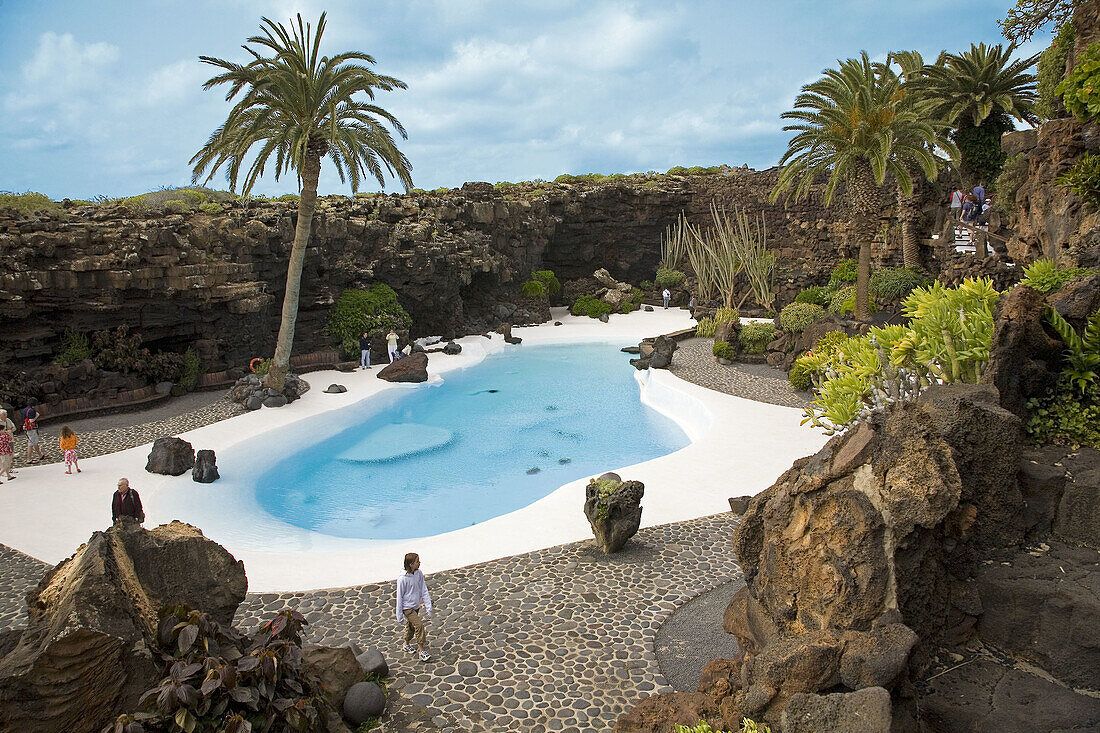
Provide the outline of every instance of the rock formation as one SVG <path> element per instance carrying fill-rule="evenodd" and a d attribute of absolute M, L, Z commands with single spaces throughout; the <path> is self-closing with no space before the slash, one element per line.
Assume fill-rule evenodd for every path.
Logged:
<path fill-rule="evenodd" d="M 644 483 L 637 481 L 623 482 L 615 473 L 608 473 L 588 482 L 584 511 L 592 529 L 597 546 L 606 553 L 618 552 L 639 529 L 642 511 L 641 500 L 644 494 Z"/>
<path fill-rule="evenodd" d="M 216 464 L 216 455 L 214 451 L 209 449 L 204 449 L 197 452 L 195 458 L 195 462 L 192 472 L 192 478 L 195 482 L 204 483 L 211 483 L 219 479 L 220 477 Z"/>
<path fill-rule="evenodd" d="M 213 541 L 206 539 L 196 527 L 176 522 L 146 531 L 133 522 L 119 522 L 105 532 L 97 532 L 70 558 L 49 571 L 28 598 L 28 624 L 13 649 L 0 660 L 0 730 L 45 733 L 99 730 L 123 710 L 137 709 L 138 697 L 160 676 L 150 650 L 155 648 L 159 610 L 167 605 L 182 604 L 203 609 L 219 622 L 229 625 L 248 588 L 243 565 Z"/>
<path fill-rule="evenodd" d="M 191 444 L 177 437 L 162 437 L 155 440 L 147 460 L 146 471 L 151 473 L 176 476 L 181 475 L 187 471 L 192 469 L 195 464 L 195 453 Z"/>
<path fill-rule="evenodd" d="M 644 370 L 650 368 L 667 369 L 671 366 L 673 355 L 677 347 L 677 343 L 669 337 L 663 335 L 652 339 L 648 338 L 643 340 L 639 345 L 639 357 L 629 362 L 639 370 Z"/>
<path fill-rule="evenodd" d="M 408 356 L 397 360 L 385 367 L 377 374 L 377 378 L 392 382 L 407 382 L 418 383 L 427 381 L 428 377 L 427 369 L 428 363 L 428 356 L 424 353 L 413 353 Z"/>
<path fill-rule="evenodd" d="M 298 399 L 310 389 L 310 385 L 295 374 L 287 374 L 282 391 L 280 392 L 264 386 L 262 376 L 255 374 L 249 374 L 239 378 L 229 392 L 229 398 L 253 411 L 262 407 L 280 407 Z"/>

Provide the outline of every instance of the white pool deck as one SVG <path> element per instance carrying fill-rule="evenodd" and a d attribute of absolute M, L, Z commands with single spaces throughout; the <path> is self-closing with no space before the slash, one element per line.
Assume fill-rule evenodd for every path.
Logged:
<path fill-rule="evenodd" d="M 244 562 L 251 592 L 296 591 L 343 587 L 392 579 L 399 573 L 404 553 L 416 550 L 433 571 L 451 569 L 592 537 L 582 509 L 587 477 L 567 484 L 522 509 L 461 529 L 430 537 L 396 540 L 343 539 L 291 526 L 260 509 L 251 491 L 236 486 L 256 463 L 294 447 L 291 425 L 307 429 L 311 418 L 369 399 L 384 405 L 399 401 L 404 390 L 425 389 L 452 370 L 474 366 L 490 353 L 529 345 L 580 342 L 636 343 L 643 338 L 694 326 L 685 309 L 612 315 L 608 324 L 555 309 L 554 318 L 564 324 L 513 329 L 524 341 L 520 346 L 505 345 L 500 335 L 463 337 L 460 355 L 430 354 L 428 385 L 395 385 L 376 378 L 379 369 L 349 373 L 322 371 L 303 376 L 313 387 L 303 398 L 283 408 L 258 410 L 180 435 L 196 447 L 216 450 L 222 479 L 206 485 L 193 482 L 189 472 L 177 477 L 148 474 L 144 468 L 151 444 L 79 461 L 84 472 L 67 476 L 61 463 L 19 469 L 18 480 L 0 486 L 0 542 L 52 564 L 70 556 L 94 531 L 109 527 L 111 497 L 119 477 L 126 476 L 142 496 L 149 528 L 176 519 L 193 524 Z M 815 452 L 827 441 L 820 431 L 801 426 L 802 410 L 742 399 L 691 384 L 663 369 L 636 373 L 643 402 L 679 423 L 693 443 L 669 455 L 626 467 L 607 466 L 627 479 L 644 481 L 643 527 L 681 521 L 728 511 L 727 497 L 756 494 L 769 486 L 795 459 Z M 346 394 L 326 394 L 321 391 L 334 382 L 347 386 Z"/>

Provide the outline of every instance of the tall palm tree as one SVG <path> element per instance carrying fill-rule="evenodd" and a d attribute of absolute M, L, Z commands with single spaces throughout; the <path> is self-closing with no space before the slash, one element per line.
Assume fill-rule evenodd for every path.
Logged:
<path fill-rule="evenodd" d="M 226 119 L 192 160 L 194 183 L 209 169 L 208 182 L 224 163 L 231 189 L 235 190 L 241 168 L 254 145 L 261 144 L 243 178 L 242 194 L 248 195 L 274 154 L 275 180 L 291 169 L 298 175 L 300 194 L 294 240 L 289 261 L 280 327 L 273 362 L 264 384 L 281 391 L 288 371 L 297 315 L 302 270 L 316 203 L 321 159 L 327 157 L 336 168 L 342 182 L 348 182 L 355 193 L 364 174 L 370 174 L 384 187 L 383 167 L 409 190 L 412 185 L 410 163 L 397 147 L 383 120 L 406 139 L 405 130 L 392 114 L 356 95 L 374 100 L 375 90 L 406 89 L 406 85 L 398 79 L 374 73 L 368 66 L 376 63 L 370 55 L 356 51 L 321 57 L 320 44 L 326 25 L 326 13 L 321 14 L 315 30 L 299 16 L 289 29 L 262 17 L 261 35 L 250 37 L 243 47 L 252 58 L 245 65 L 202 55 L 199 60 L 224 71 L 205 82 L 204 90 L 228 83 L 227 101 L 240 97 Z"/>
<path fill-rule="evenodd" d="M 903 191 L 912 191 L 912 182 L 900 161 L 911 160 L 928 177 L 935 175 L 936 163 L 930 149 L 935 141 L 935 128 L 911 106 L 897 103 L 903 93 L 901 79 L 883 63 L 870 61 L 865 51 L 859 58 L 839 62 L 839 69 L 826 69 L 821 79 L 803 87 L 795 102 L 795 109 L 781 114 L 782 119 L 798 120 L 797 124 L 784 126 L 784 130 L 797 132 L 780 162 L 781 172 L 770 197 L 773 201 L 793 186 L 796 199 L 805 196 L 820 177 L 825 176 L 824 202 L 829 206 L 840 183 L 846 184 L 850 210 L 849 232 L 859 246 L 859 259 L 855 315 L 862 320 L 868 318 L 868 303 L 871 241 L 877 228 L 877 190 L 884 182 L 887 173 L 894 175 Z"/>
<path fill-rule="evenodd" d="M 903 94 L 898 97 L 898 103 L 914 108 L 932 126 L 936 136 L 930 152 L 942 151 L 951 159 L 958 159 L 958 150 L 946 133 L 951 127 L 945 120 L 935 117 L 933 111 L 938 102 L 920 84 L 928 75 L 928 68 L 918 51 L 891 52 L 888 56 L 888 65 L 892 71 L 896 63 L 902 82 Z M 901 225 L 903 261 L 906 267 L 920 267 L 919 237 L 916 224 L 921 220 L 920 199 L 917 187 L 921 170 L 916 162 L 902 157 L 900 161 L 910 181 L 910 190 L 906 192 L 898 179 L 898 206 L 897 217 Z M 936 160 L 938 166 L 945 164 L 937 155 Z"/>
<path fill-rule="evenodd" d="M 980 43 L 959 54 L 942 53 L 936 65 L 928 66 L 924 82 L 930 94 L 940 100 L 931 111 L 934 116 L 948 121 L 954 128 L 952 135 L 961 152 L 961 167 L 966 174 L 988 184 L 999 174 L 1005 158 L 1000 146 L 1000 135 L 1013 129 L 1012 118 L 1034 125 L 1040 121 L 1032 108 L 1037 100 L 1036 77 L 1027 71 L 1038 61 L 1038 54 L 1025 59 L 1010 61 L 1016 44 L 990 46 Z"/>

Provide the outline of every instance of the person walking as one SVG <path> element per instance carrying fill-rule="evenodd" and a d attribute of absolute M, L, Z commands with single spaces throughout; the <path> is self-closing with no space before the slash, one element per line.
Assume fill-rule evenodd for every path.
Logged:
<path fill-rule="evenodd" d="M 972 192 L 977 202 L 979 207 L 985 202 L 986 192 L 982 183 L 983 182 L 979 182 L 977 186 L 975 186 Z"/>
<path fill-rule="evenodd" d="M 23 429 L 27 437 L 26 459 L 26 463 L 37 462 L 43 458 L 40 442 L 40 438 L 37 421 L 39 416 L 36 410 L 32 405 L 25 409 L 24 416 Z"/>
<path fill-rule="evenodd" d="M 0 427 L 5 427 L 14 434 L 15 429 L 15 425 L 8 416 L 7 410 L 0 408 Z"/>
<path fill-rule="evenodd" d="M 426 650 L 427 638 L 424 622 L 420 617 L 420 609 L 423 605 L 425 619 L 430 619 L 432 611 L 432 603 L 423 573 L 420 570 L 420 559 L 416 553 L 407 553 L 404 558 L 404 572 L 397 578 L 396 597 L 396 610 L 398 625 L 404 624 L 404 639 L 403 650 L 410 653 L 419 651 L 418 656 L 421 661 L 430 661 L 431 657 Z M 416 645 L 412 644 L 415 637 Z"/>
<path fill-rule="evenodd" d="M 368 333 L 364 332 L 359 340 L 359 344 L 361 352 L 361 369 L 371 369 L 370 354 L 371 344 Z"/>
<path fill-rule="evenodd" d="M 391 329 L 386 337 L 389 362 L 392 363 L 395 359 L 399 337 L 395 331 Z"/>
<path fill-rule="evenodd" d="M 662 290 L 662 295 L 663 305 L 664 309 L 668 309 L 671 295 L 670 290 L 666 288 Z"/>
<path fill-rule="evenodd" d="M 73 431 L 67 426 L 63 426 L 59 432 L 59 445 L 60 449 L 63 453 L 64 459 L 67 469 L 66 474 L 72 474 L 72 468 L 76 468 L 77 473 L 82 472 L 78 464 L 77 447 L 79 440 Z"/>
<path fill-rule="evenodd" d="M 981 211 L 981 207 L 975 195 L 967 195 L 963 205 L 963 211 L 962 220 L 964 223 L 973 224 L 977 219 Z"/>
<path fill-rule="evenodd" d="M 963 206 L 965 195 L 961 187 L 956 187 L 950 195 L 949 203 L 951 218 L 954 222 L 961 219 Z"/>
<path fill-rule="evenodd" d="M 17 476 L 12 473 L 11 470 L 14 460 L 14 433 L 4 423 L 0 423 L 0 475 L 4 475 L 9 481 L 14 480 Z"/>
<path fill-rule="evenodd" d="M 117 522 L 124 517 L 134 519 L 140 524 L 146 519 L 138 492 L 130 487 L 127 478 L 119 478 L 117 485 L 117 489 L 113 496 L 112 503 L 112 522 Z"/>

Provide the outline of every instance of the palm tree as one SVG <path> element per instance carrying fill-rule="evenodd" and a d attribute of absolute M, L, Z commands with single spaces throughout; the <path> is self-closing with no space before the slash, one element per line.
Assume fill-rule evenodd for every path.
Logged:
<path fill-rule="evenodd" d="M 356 96 L 361 93 L 373 101 L 376 89 L 387 91 L 407 88 L 400 80 L 374 73 L 368 66 L 376 63 L 370 55 L 356 51 L 321 57 L 320 46 L 327 19 L 322 12 L 315 31 L 298 16 L 289 29 L 262 17 L 262 35 L 251 37 L 243 48 L 253 57 L 245 65 L 202 55 L 199 60 L 224 71 L 205 82 L 204 90 L 228 83 L 227 101 L 240 97 L 224 122 L 191 160 L 194 183 L 209 169 L 208 182 L 224 163 L 231 189 L 235 190 L 242 165 L 254 145 L 261 144 L 243 178 L 242 194 L 248 195 L 274 154 L 275 180 L 292 169 L 299 179 L 300 195 L 294 240 L 289 261 L 280 328 L 273 361 L 265 385 L 281 391 L 288 372 L 297 314 L 302 270 L 316 203 L 321 159 L 327 157 L 336 168 L 342 182 L 349 182 L 354 193 L 367 172 L 384 187 L 383 167 L 409 190 L 412 184 L 409 162 L 396 146 L 383 121 L 405 138 L 405 130 L 389 112 Z"/>
<path fill-rule="evenodd" d="M 870 248 L 878 217 L 877 190 L 889 172 L 897 179 L 902 190 L 907 193 L 912 190 L 912 182 L 900 161 L 912 161 L 928 178 L 935 174 L 936 162 L 931 150 L 936 138 L 934 127 L 911 105 L 898 104 L 903 94 L 901 79 L 884 64 L 870 61 L 865 51 L 859 58 L 839 62 L 839 69 L 826 69 L 821 79 L 803 87 L 795 102 L 795 110 L 782 113 L 781 118 L 799 120 L 798 124 L 785 126 L 784 130 L 797 132 L 780 162 L 781 172 L 771 195 L 772 202 L 793 186 L 796 199 L 806 195 L 820 177 L 825 176 L 824 202 L 830 205 L 839 184 L 846 184 L 850 210 L 850 234 L 859 245 L 859 257 L 855 317 L 862 319 L 868 318 Z"/>
<path fill-rule="evenodd" d="M 936 136 L 932 151 L 934 155 L 936 149 L 942 150 L 952 159 L 958 159 L 958 151 L 947 135 L 950 125 L 945 121 L 934 116 L 933 110 L 937 105 L 935 101 L 920 84 L 927 77 L 928 69 L 919 51 L 890 52 L 887 62 L 891 69 L 893 64 L 897 64 L 902 82 L 903 93 L 897 103 L 913 107 L 932 126 Z M 910 189 L 906 193 L 898 179 L 898 206 L 897 217 L 901 225 L 903 261 L 906 267 L 920 267 L 919 238 L 916 224 L 921 218 L 920 197 L 916 189 L 921 171 L 919 165 L 914 161 L 902 158 L 901 163 L 910 181 Z M 937 166 L 946 162 L 937 157 Z"/>
<path fill-rule="evenodd" d="M 989 46 L 981 43 L 960 54 L 942 53 L 936 65 L 928 66 L 922 86 L 926 86 L 928 93 L 940 101 L 931 109 L 934 116 L 945 120 L 954 127 L 952 136 L 961 153 L 961 167 L 965 173 L 981 182 L 991 183 L 999 173 L 1006 157 L 1000 147 L 1000 135 L 1014 128 L 1011 118 L 1035 125 L 1039 120 L 1032 108 L 1037 100 L 1035 76 L 1026 71 L 1037 63 L 1039 55 L 1016 61 L 1010 60 L 1016 44 Z"/>

